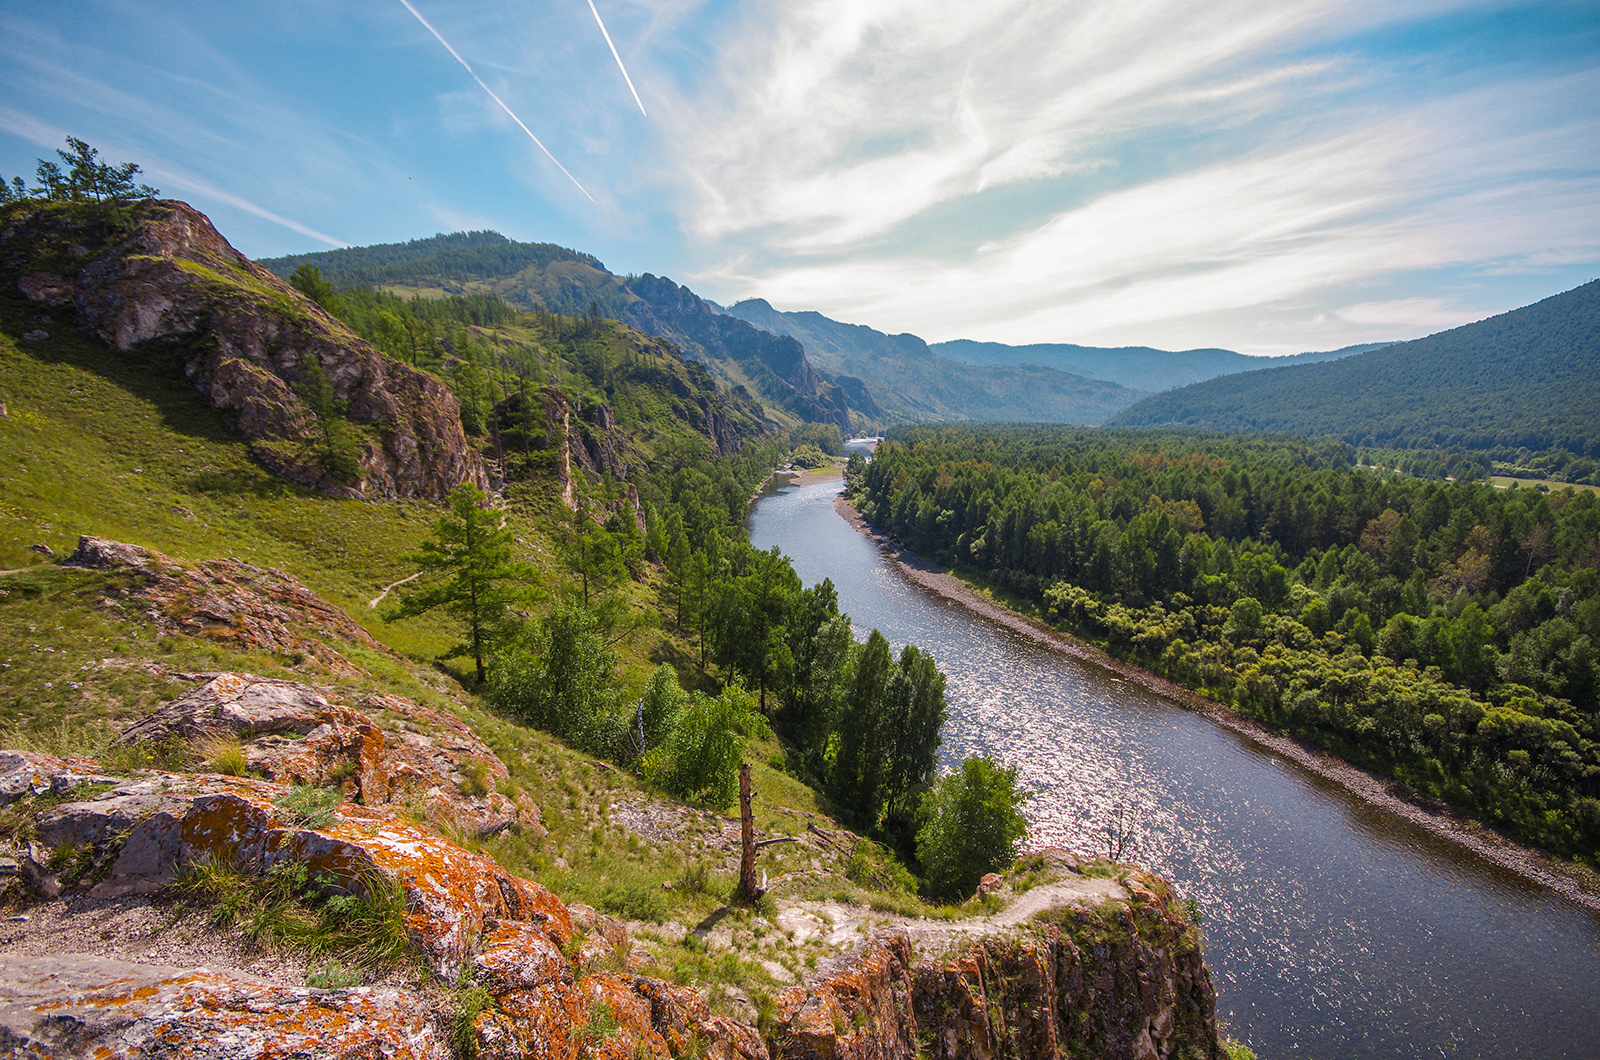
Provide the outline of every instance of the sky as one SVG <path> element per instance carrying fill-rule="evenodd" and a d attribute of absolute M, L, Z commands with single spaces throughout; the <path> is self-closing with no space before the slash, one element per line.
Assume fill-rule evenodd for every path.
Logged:
<path fill-rule="evenodd" d="M 1422 0 L 785 0 L 390 0 L 218 3 L 213 0 L 9 0 L 0 13 L 0 174 L 28 176 L 70 133 L 115 161 L 138 161 L 148 182 L 206 212 L 241 252 L 259 258 L 478 228 L 592 252 L 615 272 L 666 275 L 723 304 L 749 297 L 926 339 L 1227 348 L 1268 355 L 1417 337 L 1526 304 L 1600 277 L 1600 2 L 1514 4 Z"/>

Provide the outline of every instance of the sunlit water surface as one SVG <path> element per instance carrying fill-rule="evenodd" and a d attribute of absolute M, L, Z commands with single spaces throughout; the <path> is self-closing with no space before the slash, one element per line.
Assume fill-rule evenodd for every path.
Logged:
<path fill-rule="evenodd" d="M 940 755 L 947 765 L 972 752 L 988 752 L 1018 770 L 1029 792 L 1030 842 L 1105 850 L 1105 830 L 1120 805 L 1137 832 L 1129 857 L 1162 872 L 1202 906 L 1208 958 L 1218 987 L 1218 1011 L 1232 1034 L 1269 1058 L 1505 1057 L 1600 1058 L 1600 919 L 1358 800 L 1246 739 L 1139 687 L 989 622 L 906 581 L 833 510 L 839 483 L 778 491 L 759 500 L 751 519 L 752 540 L 760 549 L 779 545 L 808 585 L 830 577 L 860 634 L 877 627 L 897 646 L 912 642 L 932 651 L 948 678 L 949 714 Z"/>

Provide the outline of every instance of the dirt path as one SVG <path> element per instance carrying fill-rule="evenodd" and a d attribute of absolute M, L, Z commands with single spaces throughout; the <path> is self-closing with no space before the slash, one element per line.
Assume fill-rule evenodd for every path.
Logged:
<path fill-rule="evenodd" d="M 1129 892 L 1114 878 L 1072 876 L 1028 890 L 993 914 L 950 920 L 910 917 L 835 901 L 815 902 L 790 902 L 779 899 L 778 925 L 799 945 L 815 938 L 835 951 L 835 956 L 820 970 L 823 975 L 845 960 L 876 932 L 886 929 L 905 933 L 920 953 L 939 953 L 957 939 L 984 936 L 1029 922 L 1042 911 L 1065 906 L 1086 907 L 1113 900 L 1131 898 Z"/>
<path fill-rule="evenodd" d="M 421 575 L 422 571 L 419 571 L 407 577 L 396 581 L 384 587 L 378 595 L 369 601 L 369 609 L 376 609 L 379 603 L 383 601 L 390 591 L 417 578 Z"/>
<path fill-rule="evenodd" d="M 871 538 L 894 566 L 915 583 L 1021 635 L 1102 668 L 1201 714 L 1350 792 L 1363 801 L 1397 815 L 1440 838 L 1464 848 L 1491 863 L 1592 910 L 1600 911 L 1600 875 L 1517 843 L 1483 825 L 1449 809 L 1436 810 L 1416 805 L 1392 794 L 1385 778 L 1353 765 L 1317 747 L 1271 729 L 1218 703 L 1039 622 L 994 603 L 952 574 L 934 566 L 870 527 L 841 494 L 835 501 L 836 511 L 859 531 Z"/>

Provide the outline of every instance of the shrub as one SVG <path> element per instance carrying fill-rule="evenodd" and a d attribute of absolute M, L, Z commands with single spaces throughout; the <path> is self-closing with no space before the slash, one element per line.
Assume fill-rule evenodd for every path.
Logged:
<path fill-rule="evenodd" d="M 498 708 L 591 753 L 608 754 L 615 749 L 605 746 L 621 727 L 606 724 L 610 716 L 617 715 L 618 696 L 610 680 L 618 658 L 605 644 L 596 615 L 581 605 L 563 603 L 542 620 L 533 653 L 517 650 L 502 654 L 495 662 L 490 674 L 489 697 Z"/>
<path fill-rule="evenodd" d="M 737 685 L 731 685 L 716 699 L 697 693 L 683 709 L 663 743 L 645 759 L 644 773 L 669 793 L 686 800 L 698 800 L 716 808 L 731 805 L 737 796 L 737 769 L 743 757 L 747 735 L 764 727 L 754 711 L 753 697 Z"/>
<path fill-rule="evenodd" d="M 1016 846 L 1028 829 L 1020 808 L 1026 794 L 1016 790 L 1016 770 L 1003 768 L 986 756 L 969 756 L 958 770 L 941 778 L 924 800 L 924 823 L 917 836 L 917 852 L 931 896 L 951 901 L 972 894 L 983 875 L 1008 865 L 1014 858 Z"/>

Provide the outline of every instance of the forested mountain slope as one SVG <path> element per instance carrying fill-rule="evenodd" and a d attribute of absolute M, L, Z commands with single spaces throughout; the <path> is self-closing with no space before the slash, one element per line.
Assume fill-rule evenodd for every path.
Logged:
<path fill-rule="evenodd" d="M 1294 366 L 1217 378 L 1147 399 L 1112 418 L 1113 426 L 1179 426 L 1231 431 L 1271 431 L 1339 437 L 1353 444 L 1384 447 L 1447 446 L 1476 449 L 1520 446 L 1532 450 L 1564 449 L 1585 457 L 1600 457 L 1600 280 L 1526 307 L 1427 337 L 1328 363 Z"/>
<path fill-rule="evenodd" d="M 804 421 L 836 424 L 845 432 L 874 423 L 881 412 L 860 380 L 829 379 L 813 369 L 800 345 L 716 313 L 694 293 L 661 276 L 618 277 L 592 256 L 552 245 L 516 242 L 491 231 L 436 236 L 405 243 L 346 249 L 264 260 L 263 264 L 284 278 L 301 266 L 315 267 L 336 291 L 365 286 L 400 296 L 495 295 L 517 309 L 586 318 L 592 314 L 625 322 L 649 335 L 670 340 L 731 388 L 743 386 L 770 405 L 780 423 Z"/>
<path fill-rule="evenodd" d="M 1049 343 L 1015 346 L 1000 343 L 956 340 L 933 344 L 929 348 L 939 356 L 977 365 L 1000 365 L 1023 364 L 1039 365 L 1078 375 L 1115 382 L 1134 389 L 1154 393 L 1233 373 L 1334 360 L 1384 347 L 1386 342 L 1351 346 L 1332 351 L 1310 352 L 1275 358 L 1256 357 L 1216 348 L 1169 351 L 1142 346 L 1109 348 Z"/>
<path fill-rule="evenodd" d="M 939 356 L 923 339 L 911 334 L 888 335 L 866 326 L 842 323 L 814 312 L 779 312 L 763 299 L 751 299 L 730 306 L 727 312 L 770 332 L 791 336 L 803 343 L 813 362 L 828 372 L 862 378 L 891 418 L 916 422 L 952 420 L 994 420 L 1079 423 L 1097 423 L 1142 396 L 1141 392 L 1101 380 L 1089 379 L 1035 363 L 1011 365 L 972 365 Z"/>

